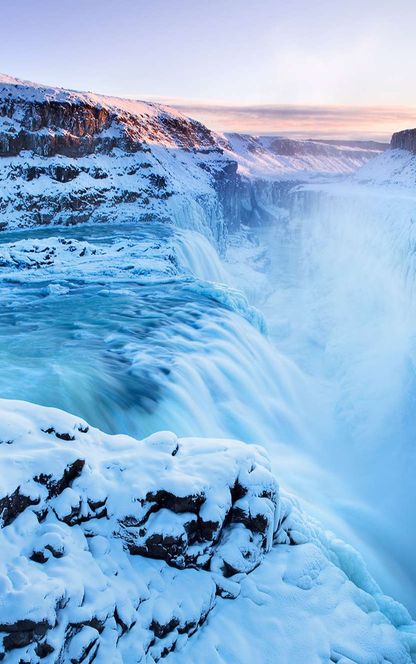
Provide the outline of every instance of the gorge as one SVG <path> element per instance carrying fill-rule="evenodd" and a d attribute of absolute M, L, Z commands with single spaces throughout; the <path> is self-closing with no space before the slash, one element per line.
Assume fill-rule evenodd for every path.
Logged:
<path fill-rule="evenodd" d="M 393 138 L 392 144 L 310 141 L 218 134 L 164 106 L 39 86 L 4 76 L 0 78 L 0 381 L 1 547 L 0 658 L 7 662 L 208 662 L 294 662 L 301 652 L 306 663 L 413 662 L 416 654 L 414 534 L 406 525 L 414 520 L 415 281 L 414 220 L 416 185 L 415 130 Z"/>

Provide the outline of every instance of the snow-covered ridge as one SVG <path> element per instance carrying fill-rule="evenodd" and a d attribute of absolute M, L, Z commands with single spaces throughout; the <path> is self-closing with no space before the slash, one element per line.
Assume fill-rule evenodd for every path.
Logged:
<path fill-rule="evenodd" d="M 4 74 L 0 74 L 0 89 L 10 97 L 17 99 L 38 102 L 67 102 L 76 105 L 89 104 L 115 112 L 120 111 L 126 111 L 135 115 L 141 115 L 145 113 L 151 116 L 159 116 L 162 110 L 168 115 L 182 119 L 187 119 L 184 115 L 175 109 L 158 103 L 150 102 L 99 94 L 91 92 L 85 92 L 44 85 L 29 81 L 23 80 Z"/>
<path fill-rule="evenodd" d="M 339 142 L 312 140 L 299 140 L 284 138 L 276 136 L 252 136 L 244 134 L 232 133 L 223 135 L 221 143 L 227 153 L 239 163 L 239 172 L 248 177 L 277 179 L 304 179 L 320 177 L 324 175 L 337 175 L 351 172 L 383 151 L 388 146 L 381 143 L 371 142 Z"/>
<path fill-rule="evenodd" d="M 52 88 L 15 80 L 5 76 L 0 85 L 0 229 L 49 224 L 71 224 L 88 221 L 169 221 L 180 227 L 194 228 L 221 242 L 227 228 L 237 225 L 237 210 L 228 201 L 234 194 L 238 181 L 236 163 L 223 153 L 211 132 L 199 123 L 161 105 Z"/>
<path fill-rule="evenodd" d="M 13 120 L 20 121 L 29 132 L 37 132 L 45 129 L 65 132 L 81 139 L 86 138 L 88 134 L 103 133 L 103 139 L 111 139 L 124 131 L 130 140 L 130 149 L 134 150 L 135 142 L 144 141 L 170 147 L 183 147 L 199 149 L 212 149 L 217 147 L 210 131 L 199 122 L 188 118 L 175 109 L 154 103 L 101 95 L 90 92 L 81 92 L 43 85 L 10 77 L 6 75 L 0 75 L 1 116 L 10 121 L 4 120 L 4 128 L 13 134 Z M 77 108 L 83 108 L 87 121 L 83 123 L 79 116 L 76 123 L 69 121 L 68 127 L 65 126 L 65 108 L 74 116 L 77 112 Z M 88 141 L 83 141 L 79 144 L 85 152 L 88 148 Z M 46 106 L 49 113 L 42 113 L 41 108 Z M 53 112 L 60 108 L 60 113 Z"/>
<path fill-rule="evenodd" d="M 51 224 L 71 224 L 83 222 L 136 221 L 171 221 L 177 226 L 191 228 L 203 232 L 222 244 L 227 231 L 237 229 L 241 223 L 251 224 L 278 219 L 287 208 L 287 195 L 294 183 L 351 172 L 383 148 L 379 144 L 343 145 L 312 141 L 296 141 L 274 137 L 254 137 L 236 134 L 221 136 L 175 110 L 157 104 L 39 85 L 2 75 L 0 83 L 0 229 Z"/>
<path fill-rule="evenodd" d="M 381 185 L 391 191 L 393 188 L 407 190 L 409 195 L 413 195 L 415 190 L 416 180 L 416 154 L 410 150 L 398 148 L 393 148 L 388 150 L 374 160 L 365 165 L 354 174 L 353 181 L 360 184 L 377 185 Z"/>
<path fill-rule="evenodd" d="M 89 427 L 86 422 L 58 410 L 43 408 L 22 402 L 0 400 L 0 466 L 3 479 L 0 498 L 0 581 L 3 595 L 0 604 L 0 652 L 6 662 L 98 662 L 154 662 L 179 650 L 179 662 L 196 662 L 190 637 L 206 640 L 208 646 L 198 649 L 198 662 L 211 662 L 215 650 L 218 662 L 228 662 L 229 634 L 220 624 L 235 603 L 244 613 L 247 599 L 255 603 L 256 615 L 267 622 L 270 602 L 284 602 L 277 620 L 283 620 L 295 609 L 316 597 L 313 625 L 321 631 L 318 643 L 304 635 L 305 623 L 299 633 L 289 627 L 288 653 L 278 648 L 285 641 L 284 632 L 263 633 L 263 646 L 276 648 L 276 662 L 291 662 L 290 653 L 301 652 L 312 662 L 323 652 L 329 661 L 347 655 L 362 663 L 376 657 L 397 663 L 409 664 L 412 639 L 412 623 L 404 608 L 381 595 L 356 553 L 307 523 L 291 498 L 281 497 L 263 449 L 228 440 L 177 439 L 173 433 L 161 432 L 139 442 L 127 436 L 110 436 Z M 250 633 L 234 615 L 232 625 L 239 630 L 239 662 L 250 662 L 250 641 L 262 635 Z M 272 560 L 267 588 L 256 582 L 256 567 L 271 554 Z M 348 611 L 351 625 L 338 619 Z M 321 605 L 320 586 L 325 589 L 326 601 Z M 264 652 L 260 652 L 260 661 L 266 661 Z"/>

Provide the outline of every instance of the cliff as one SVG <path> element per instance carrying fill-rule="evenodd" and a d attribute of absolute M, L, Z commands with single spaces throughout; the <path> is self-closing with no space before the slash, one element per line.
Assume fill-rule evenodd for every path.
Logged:
<path fill-rule="evenodd" d="M 412 129 L 408 129 L 397 132 L 393 134 L 390 145 L 391 149 L 403 149 L 416 154 L 416 128 Z"/>
<path fill-rule="evenodd" d="M 288 196 L 294 186 L 317 177 L 326 178 L 352 171 L 382 150 L 380 144 L 340 143 L 295 140 L 273 136 L 256 137 L 240 134 L 216 135 L 200 123 L 162 105 L 44 86 L 0 75 L 0 229 L 53 224 L 73 225 L 82 222 L 161 221 L 201 231 L 222 246 L 228 231 L 238 229 L 241 223 L 252 225 L 271 222 L 287 214 Z"/>
<path fill-rule="evenodd" d="M 88 221 L 170 221 L 180 226 L 196 228 L 220 242 L 228 227 L 235 227 L 237 223 L 237 209 L 229 203 L 238 185 L 237 164 L 224 154 L 212 133 L 203 125 L 161 105 L 51 88 L 0 76 L 0 180 L 2 184 L 0 199 L 0 228 L 22 227 L 43 224 L 71 224 Z"/>

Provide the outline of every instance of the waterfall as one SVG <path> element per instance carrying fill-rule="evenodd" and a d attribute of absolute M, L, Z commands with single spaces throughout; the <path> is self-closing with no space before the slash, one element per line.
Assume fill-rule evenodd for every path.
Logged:
<path fill-rule="evenodd" d="M 233 438 L 267 447 L 274 471 L 286 488 L 300 496 L 304 506 L 346 540 L 359 547 L 382 586 L 412 607 L 413 588 L 407 576 L 411 573 L 412 534 L 406 531 L 404 513 L 415 493 L 410 473 L 412 453 L 412 345 L 413 283 L 412 222 L 404 205 L 401 216 L 385 214 L 386 207 L 374 200 L 374 209 L 364 210 L 361 198 L 335 197 L 311 188 L 297 192 L 297 215 L 287 224 L 259 231 L 259 248 L 269 256 L 262 275 L 267 288 L 252 288 L 253 271 L 237 275 L 222 262 L 210 240 L 194 231 L 160 226 L 54 229 L 52 239 L 47 229 L 3 236 L 2 261 L 6 266 L 1 284 L 0 392 L 2 396 L 62 408 L 111 433 L 128 433 L 140 438 L 161 429 L 171 429 L 179 435 Z M 46 255 L 38 237 L 52 249 L 57 263 L 34 269 L 28 258 L 32 244 L 37 257 Z M 250 302 L 235 287 L 262 296 Z M 85 243 L 88 249 L 87 270 L 81 269 Z M 64 253 L 70 239 L 76 249 Z M 263 316 L 253 306 L 262 307 Z"/>
<path fill-rule="evenodd" d="M 414 441 L 416 429 L 415 413 L 416 309 L 415 289 L 416 281 L 416 199 L 407 191 L 346 183 L 299 187 L 294 195 L 289 223 L 263 231 L 262 241 L 269 249 L 270 266 L 267 273 L 270 292 L 265 303 L 259 302 L 267 321 L 273 343 L 320 389 L 325 409 L 319 408 L 316 417 L 326 435 L 316 435 L 315 458 L 328 466 L 348 487 L 345 496 L 340 500 L 341 488 L 334 498 L 344 519 L 364 541 L 379 559 L 382 585 L 409 605 L 414 606 L 413 553 L 416 537 L 408 527 L 409 515 L 414 509 L 416 494 L 413 472 L 416 452 Z"/>

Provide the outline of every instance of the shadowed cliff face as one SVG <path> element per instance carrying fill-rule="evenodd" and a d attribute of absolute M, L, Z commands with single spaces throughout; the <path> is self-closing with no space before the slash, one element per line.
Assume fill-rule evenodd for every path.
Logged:
<path fill-rule="evenodd" d="M 416 154 L 416 128 L 412 129 L 409 129 L 397 132 L 393 134 L 390 145 L 391 149 L 403 149 Z"/>

